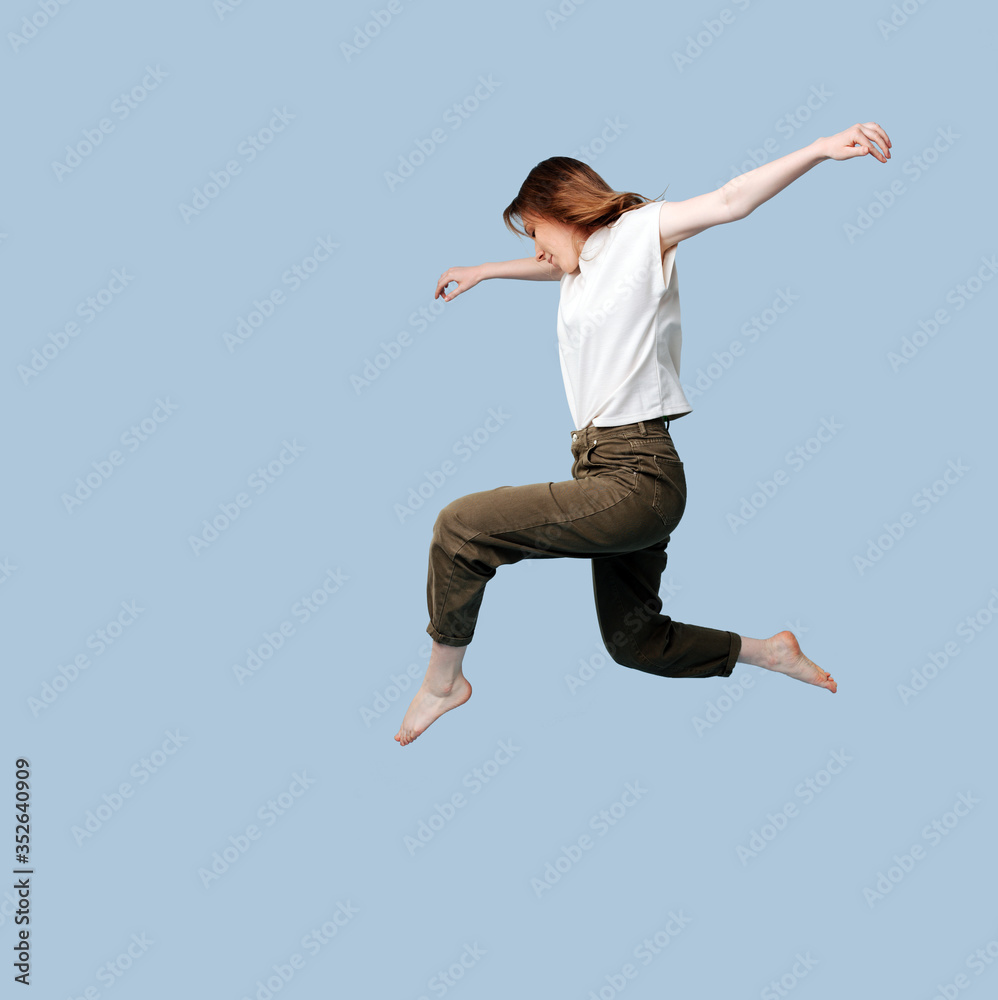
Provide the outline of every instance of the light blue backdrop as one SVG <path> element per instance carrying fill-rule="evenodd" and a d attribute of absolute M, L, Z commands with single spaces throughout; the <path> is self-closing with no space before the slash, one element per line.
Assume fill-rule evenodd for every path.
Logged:
<path fill-rule="evenodd" d="M 995 260 L 993 6 L 982 3 L 701 4 L 515 2 L 478 8 L 457 2 L 91 4 L 19 0 L 4 11 L 3 392 L 2 612 L 4 627 L 2 796 L 11 803 L 18 757 L 30 762 L 30 981 L 44 998 L 594 997 L 914 997 L 996 995 L 994 724 L 998 595 L 994 513 Z M 531 254 L 500 220 L 531 166 L 556 153 L 587 159 L 614 187 L 679 201 L 854 123 L 872 119 L 892 137 L 892 160 L 824 161 L 746 219 L 680 245 L 684 380 L 695 410 L 671 426 L 688 477 L 688 509 L 670 544 L 664 610 L 678 619 L 763 637 L 787 627 L 840 684 L 837 696 L 740 664 L 730 678 L 681 683 L 614 665 L 599 641 L 587 561 L 545 560 L 504 568 L 490 584 L 465 666 L 475 696 L 404 749 L 392 738 L 427 662 L 426 558 L 436 511 L 477 489 L 569 478 L 571 421 L 557 364 L 555 283 L 488 281 L 443 307 L 432 291 L 445 268 Z M 15 820 L 8 807 L 0 904 L 4 995 L 15 996 Z"/>

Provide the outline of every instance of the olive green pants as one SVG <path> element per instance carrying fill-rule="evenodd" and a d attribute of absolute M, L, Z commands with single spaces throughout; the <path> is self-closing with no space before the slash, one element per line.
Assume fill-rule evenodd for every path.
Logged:
<path fill-rule="evenodd" d="M 675 450 L 665 417 L 612 427 L 590 427 L 572 432 L 572 480 L 502 487 L 457 498 L 440 511 L 434 526 L 429 557 L 427 597 L 430 622 L 426 631 L 439 643 L 461 647 L 472 640 L 486 584 L 501 566 L 529 558 L 590 558 L 598 622 L 607 651 L 617 663 L 651 673 L 673 677 L 730 676 L 740 651 L 740 636 L 734 632 L 681 623 L 661 614 L 660 581 L 667 562 L 666 546 L 686 507 L 686 483 L 683 464 Z"/>

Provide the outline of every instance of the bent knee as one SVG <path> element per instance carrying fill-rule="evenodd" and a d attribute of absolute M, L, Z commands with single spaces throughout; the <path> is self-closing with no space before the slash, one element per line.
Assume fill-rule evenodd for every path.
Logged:
<path fill-rule="evenodd" d="M 459 497 L 444 506 L 439 512 L 434 523 L 432 535 L 432 544 L 440 546 L 451 551 L 455 550 L 478 532 L 467 522 L 468 507 L 465 497 Z"/>
<path fill-rule="evenodd" d="M 442 508 L 437 515 L 434 525 L 434 534 L 441 533 L 449 533 L 454 531 L 461 522 L 462 498 L 456 498 Z"/>
<path fill-rule="evenodd" d="M 621 646 L 612 648 L 608 647 L 608 652 L 612 660 L 619 665 L 636 669 L 644 669 L 646 665 L 639 661 L 636 649 L 632 646 Z"/>

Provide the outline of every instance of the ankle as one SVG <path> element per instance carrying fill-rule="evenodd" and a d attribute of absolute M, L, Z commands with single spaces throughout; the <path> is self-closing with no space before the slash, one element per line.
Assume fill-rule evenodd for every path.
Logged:
<path fill-rule="evenodd" d="M 463 677 L 460 667 L 455 670 L 449 669 L 429 670 L 424 678 L 422 686 L 431 693 L 438 696 L 445 696 L 450 695 Z"/>
<path fill-rule="evenodd" d="M 741 635 L 741 647 L 738 657 L 738 661 L 765 668 L 771 667 L 772 654 L 771 639 L 757 639 Z"/>

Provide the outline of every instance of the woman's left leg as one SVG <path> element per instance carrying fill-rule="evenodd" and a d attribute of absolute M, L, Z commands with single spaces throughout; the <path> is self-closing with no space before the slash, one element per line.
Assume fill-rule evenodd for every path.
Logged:
<path fill-rule="evenodd" d="M 659 592 L 661 577 L 667 562 L 666 544 L 668 537 L 636 552 L 592 559 L 594 595 L 602 638 L 612 658 L 619 664 L 661 676 L 696 678 L 731 675 L 739 656 L 742 638 L 735 632 L 679 622 L 661 613 L 662 601 Z"/>

